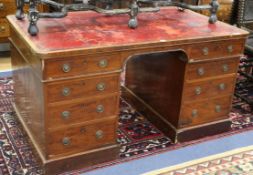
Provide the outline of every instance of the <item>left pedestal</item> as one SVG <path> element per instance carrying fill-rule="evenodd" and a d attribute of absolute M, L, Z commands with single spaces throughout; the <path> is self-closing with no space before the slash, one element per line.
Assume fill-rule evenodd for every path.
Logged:
<path fill-rule="evenodd" d="M 116 134 L 118 119 L 119 91 L 119 73 L 90 74 L 86 76 L 72 76 L 64 78 L 44 79 L 41 73 L 43 68 L 39 68 L 42 66 L 40 58 L 35 57 L 28 49 L 12 40 L 11 55 L 13 70 L 15 101 L 14 107 L 18 117 L 30 139 L 31 143 L 38 158 L 42 165 L 43 172 L 47 175 L 60 173 L 97 164 L 116 159 L 119 152 L 119 146 L 116 141 Z M 53 68 L 67 72 L 74 63 L 68 62 Z M 100 69 L 99 64 L 95 64 L 99 66 L 93 69 Z"/>

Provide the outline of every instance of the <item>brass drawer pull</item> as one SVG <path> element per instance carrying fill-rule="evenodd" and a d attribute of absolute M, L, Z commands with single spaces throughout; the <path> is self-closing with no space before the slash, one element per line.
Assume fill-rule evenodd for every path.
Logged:
<path fill-rule="evenodd" d="M 96 107 L 96 111 L 99 113 L 105 112 L 104 111 L 104 106 L 103 105 L 99 105 Z"/>
<path fill-rule="evenodd" d="M 102 130 L 98 130 L 96 133 L 96 138 L 98 139 L 102 139 L 104 135 L 103 131 Z"/>
<path fill-rule="evenodd" d="M 198 110 L 197 109 L 193 109 L 192 112 L 192 117 L 194 118 L 198 116 Z"/>
<path fill-rule="evenodd" d="M 228 52 L 231 53 L 233 52 L 233 46 L 231 45 L 230 44 L 227 48 Z"/>
<path fill-rule="evenodd" d="M 66 87 L 64 89 L 63 87 L 62 93 L 64 96 L 68 96 L 70 93 L 70 89 Z"/>
<path fill-rule="evenodd" d="M 203 55 L 207 56 L 209 53 L 209 49 L 206 47 L 205 47 L 202 49 Z"/>
<path fill-rule="evenodd" d="M 205 71 L 204 72 L 204 68 L 200 67 L 202 68 L 198 68 L 197 71 L 198 75 L 200 76 L 204 75 Z"/>
<path fill-rule="evenodd" d="M 228 65 L 226 64 L 225 63 L 222 67 L 223 72 L 227 72 L 229 69 Z"/>
<path fill-rule="evenodd" d="M 62 144 L 65 146 L 71 145 L 69 144 L 71 143 L 69 138 L 68 137 L 64 137 L 62 140 Z"/>
<path fill-rule="evenodd" d="M 196 87 L 195 89 L 195 93 L 196 95 L 200 95 L 202 91 L 201 88 L 202 87 Z"/>
<path fill-rule="evenodd" d="M 5 26 L 0 26 L 0 32 L 5 32 L 6 30 Z"/>
<path fill-rule="evenodd" d="M 2 3 L 0 3 L 0 10 L 3 10 L 4 8 L 4 4 Z"/>
<path fill-rule="evenodd" d="M 105 83 L 101 82 L 102 83 L 98 83 L 96 87 L 98 91 L 104 91 L 106 87 Z"/>
<path fill-rule="evenodd" d="M 98 64 L 100 68 L 104 68 L 108 66 L 108 61 L 105 59 L 101 59 L 103 60 L 100 60 Z"/>
<path fill-rule="evenodd" d="M 220 83 L 219 86 L 220 91 L 221 90 L 225 90 L 226 87 L 224 83 Z"/>
<path fill-rule="evenodd" d="M 71 70 L 71 66 L 68 64 L 66 63 L 62 65 L 62 68 L 63 72 L 67 73 L 68 72 Z"/>
<path fill-rule="evenodd" d="M 70 116 L 70 112 L 68 111 L 63 111 L 62 114 L 62 118 L 65 120 L 69 118 Z"/>
<path fill-rule="evenodd" d="M 218 113 L 221 112 L 221 106 L 220 105 L 216 105 L 215 107 L 215 111 Z"/>

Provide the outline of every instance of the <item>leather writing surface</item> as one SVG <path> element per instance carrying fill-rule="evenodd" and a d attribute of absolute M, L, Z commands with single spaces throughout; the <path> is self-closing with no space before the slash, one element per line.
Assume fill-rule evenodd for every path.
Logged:
<path fill-rule="evenodd" d="M 235 27 L 219 22 L 212 24 L 208 24 L 208 17 L 196 13 L 189 10 L 180 13 L 176 7 L 162 8 L 161 11 L 156 13 L 141 13 L 138 17 L 139 25 L 137 29 L 129 29 L 128 25 L 129 15 L 108 16 L 92 12 L 75 12 L 69 13 L 67 17 L 59 19 L 40 19 L 38 22 L 39 32 L 38 36 L 34 37 L 30 36 L 27 32 L 27 28 L 29 24 L 27 19 L 20 21 L 16 20 L 14 16 L 9 17 L 10 22 L 17 26 L 16 28 L 21 31 L 21 34 L 26 36 L 31 43 L 39 50 L 44 52 L 74 49 L 105 47 L 122 46 L 134 44 L 141 44 L 150 43 L 165 42 L 204 38 L 211 38 L 228 36 L 228 37 L 245 34 L 247 33 Z"/>

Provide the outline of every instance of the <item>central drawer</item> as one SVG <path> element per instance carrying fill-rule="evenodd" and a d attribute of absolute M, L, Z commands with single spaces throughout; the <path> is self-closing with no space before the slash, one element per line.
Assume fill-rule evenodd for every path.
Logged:
<path fill-rule="evenodd" d="M 115 116 L 118 115 L 119 101 L 119 93 L 115 93 L 113 94 L 112 94 L 100 97 L 82 100 L 70 103 L 59 105 L 50 105 L 48 108 L 48 114 L 46 118 L 47 127 L 49 130 L 64 127 L 75 124 L 93 120 L 100 119 L 111 116 Z"/>
<path fill-rule="evenodd" d="M 67 155 L 79 152 L 102 147 L 107 145 L 116 144 L 116 136 L 117 122 L 118 116 L 113 116 L 101 120 L 97 120 L 93 122 L 78 125 L 78 126 L 67 127 L 63 129 L 54 131 L 47 134 L 47 151 L 49 156 L 55 156 L 63 154 Z"/>
<path fill-rule="evenodd" d="M 100 76 L 95 76 L 87 78 L 82 78 L 70 80 L 54 82 L 50 83 L 47 84 L 46 89 L 47 98 L 49 103 L 60 102 L 67 100 L 72 100 L 82 98 L 88 98 L 93 96 L 102 95 L 109 93 L 119 92 L 119 74 L 112 74 L 108 75 Z"/>

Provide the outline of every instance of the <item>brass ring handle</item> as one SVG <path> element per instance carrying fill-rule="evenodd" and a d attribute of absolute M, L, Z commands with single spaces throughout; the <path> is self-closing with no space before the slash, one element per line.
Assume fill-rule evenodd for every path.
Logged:
<path fill-rule="evenodd" d="M 0 10 L 3 10 L 4 8 L 4 4 L 2 3 L 0 3 Z"/>
<path fill-rule="evenodd" d="M 221 90 L 225 90 L 226 86 L 224 83 L 220 83 L 219 86 L 220 91 Z"/>
<path fill-rule="evenodd" d="M 98 105 L 96 108 L 97 113 L 100 113 L 104 112 L 104 106 L 102 105 Z"/>
<path fill-rule="evenodd" d="M 70 116 L 70 112 L 68 111 L 63 111 L 62 114 L 62 118 L 65 120 L 69 118 Z"/>
<path fill-rule="evenodd" d="M 231 45 L 230 44 L 227 48 L 228 52 L 231 53 L 233 52 L 233 46 Z"/>
<path fill-rule="evenodd" d="M 64 137 L 62 140 L 62 144 L 65 146 L 71 145 L 69 144 L 71 143 L 69 138 L 68 137 Z"/>
<path fill-rule="evenodd" d="M 195 89 L 195 93 L 196 95 L 200 95 L 202 91 L 201 87 L 196 87 Z"/>
<path fill-rule="evenodd" d="M 98 83 L 96 87 L 98 91 L 104 91 L 106 87 L 105 83 L 101 82 L 99 83 Z"/>
<path fill-rule="evenodd" d="M 198 116 L 198 110 L 197 109 L 193 109 L 192 112 L 192 117 L 194 118 Z"/>
<path fill-rule="evenodd" d="M 62 93 L 64 96 L 68 96 L 70 93 L 70 89 L 66 87 L 64 89 L 63 87 Z"/>
<path fill-rule="evenodd" d="M 102 130 L 98 130 L 96 133 L 96 138 L 98 139 L 102 139 L 104 135 L 104 132 Z"/>
<path fill-rule="evenodd" d="M 226 64 L 225 63 L 222 67 L 223 72 L 227 72 L 229 69 L 228 65 Z"/>
<path fill-rule="evenodd" d="M 221 106 L 220 105 L 216 105 L 215 107 L 215 111 L 218 113 L 221 112 Z"/>
<path fill-rule="evenodd" d="M 101 59 L 103 60 L 100 60 L 98 64 L 100 68 L 104 68 L 108 66 L 108 61 L 105 59 Z"/>
<path fill-rule="evenodd" d="M 5 32 L 6 30 L 5 26 L 0 26 L 0 32 Z"/>
<path fill-rule="evenodd" d="M 198 68 L 197 71 L 198 75 L 200 76 L 204 75 L 205 71 L 204 72 L 204 68 L 200 67 L 202 68 Z"/>
<path fill-rule="evenodd" d="M 63 72 L 67 73 L 68 72 L 71 70 L 71 66 L 68 64 L 66 63 L 62 65 L 62 68 Z"/>
<path fill-rule="evenodd" d="M 205 47 L 202 49 L 203 55 L 207 56 L 209 53 L 209 49 L 206 47 Z"/>

